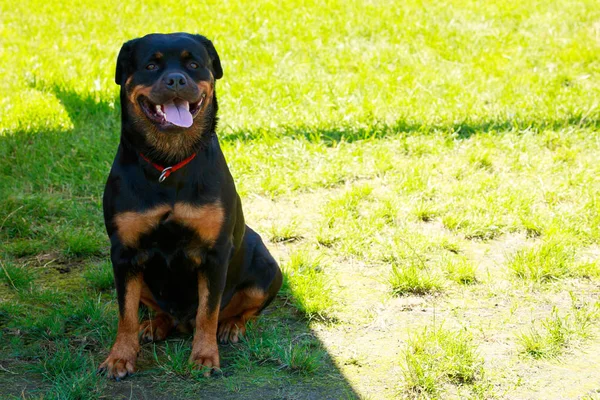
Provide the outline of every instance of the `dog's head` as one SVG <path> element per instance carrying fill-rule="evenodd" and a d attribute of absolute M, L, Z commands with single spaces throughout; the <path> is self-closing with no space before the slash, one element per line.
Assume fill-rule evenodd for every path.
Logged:
<path fill-rule="evenodd" d="M 221 78 L 223 74 L 219 57 L 211 41 L 203 36 L 184 33 L 151 34 L 124 43 L 118 56 L 116 68 L 115 81 L 121 88 L 123 123 L 131 126 L 136 133 L 142 135 L 149 146 L 155 147 L 157 151 L 168 150 L 163 156 L 167 158 L 178 158 L 186 152 L 185 147 L 198 140 L 207 129 L 213 129 L 216 122 L 216 109 L 215 80 Z"/>

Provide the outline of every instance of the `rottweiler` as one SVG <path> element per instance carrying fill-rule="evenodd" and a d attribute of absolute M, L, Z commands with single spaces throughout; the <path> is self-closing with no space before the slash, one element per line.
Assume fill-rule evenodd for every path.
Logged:
<path fill-rule="evenodd" d="M 217 339 L 220 343 L 237 342 L 244 333 L 246 321 L 259 314 L 273 299 L 283 283 L 281 271 L 258 234 L 245 224 L 241 202 L 216 135 L 218 105 L 215 84 L 223 75 L 220 59 L 211 41 L 200 35 L 184 33 L 152 34 L 123 43 L 117 59 L 115 81 L 120 86 L 121 120 L 122 124 L 120 142 L 104 191 L 103 208 L 106 228 L 111 244 L 111 256 L 119 308 L 117 338 L 108 356 L 98 369 L 117 381 L 134 372 L 140 342 L 164 340 L 175 328 L 195 329 L 190 362 L 207 374 L 220 367 Z M 154 311 L 153 318 L 139 323 L 138 310 L 141 303 Z"/>

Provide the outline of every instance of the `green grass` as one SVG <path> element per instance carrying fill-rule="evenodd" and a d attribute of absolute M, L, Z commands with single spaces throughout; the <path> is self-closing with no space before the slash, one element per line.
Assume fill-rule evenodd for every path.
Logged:
<path fill-rule="evenodd" d="M 236 371 L 243 371 L 243 373 L 250 373 L 263 366 L 274 366 L 277 370 L 297 374 L 312 375 L 325 368 L 326 357 L 313 336 L 305 335 L 294 338 L 289 328 L 278 324 L 269 326 L 263 323 L 259 322 L 250 324 L 246 334 L 240 344 L 234 345 L 235 351 L 231 359 L 226 358 L 227 363 L 219 375 L 229 376 Z M 168 375 L 174 375 L 181 379 L 207 382 L 202 371 L 198 371 L 188 362 L 192 343 L 188 340 L 168 341 L 163 346 L 153 345 L 153 357 L 159 369 Z"/>
<path fill-rule="evenodd" d="M 164 357 L 159 357 L 158 352 L 159 350 L 155 344 L 153 347 L 153 355 L 158 367 L 167 374 L 174 375 L 181 377 L 186 377 L 190 376 L 196 379 L 201 379 L 205 371 L 197 371 L 189 362 L 189 357 L 191 349 L 191 346 L 189 342 L 181 341 L 166 343 L 162 349 L 164 353 Z"/>
<path fill-rule="evenodd" d="M 291 294 L 294 304 L 301 313 L 309 319 L 315 319 L 326 320 L 331 318 L 330 312 L 335 304 L 330 284 L 324 273 L 321 259 L 312 255 L 305 251 L 297 251 L 292 253 L 288 262 L 283 267 L 284 277 L 283 292 Z"/>
<path fill-rule="evenodd" d="M 468 259 L 464 257 L 453 257 L 446 260 L 446 273 L 449 278 L 450 279 L 460 284 L 468 285 L 473 284 L 477 282 L 476 271 L 475 265 Z"/>
<path fill-rule="evenodd" d="M 536 282 L 545 282 L 569 276 L 573 274 L 572 268 L 574 264 L 574 252 L 573 248 L 560 242 L 552 241 L 553 242 L 542 243 L 530 249 L 523 249 L 518 251 L 511 259 L 508 264 L 508 268 L 520 279 L 529 280 Z"/>
<path fill-rule="evenodd" d="M 389 282 L 393 295 L 400 295 L 412 294 L 421 295 L 433 293 L 442 290 L 443 284 L 440 278 L 426 269 L 420 268 L 417 264 L 413 264 L 405 266 L 399 266 L 393 263 L 391 276 L 389 278 Z"/>
<path fill-rule="evenodd" d="M 103 291 L 109 290 L 114 288 L 114 280 L 112 266 L 110 262 L 107 261 L 99 263 L 96 263 L 92 265 L 84 272 L 83 276 L 87 282 L 89 286 L 95 289 Z"/>
<path fill-rule="evenodd" d="M 6 262 L 4 263 L 0 261 L 0 266 L 2 270 L 2 281 L 8 286 L 15 290 L 25 289 L 29 288 L 35 279 L 35 275 L 34 271 L 30 269 L 26 266 L 22 266 L 16 265 L 11 262 Z"/>
<path fill-rule="evenodd" d="M 541 324 L 532 324 L 528 331 L 522 332 L 517 337 L 521 352 L 530 356 L 535 359 L 550 358 L 557 357 L 563 354 L 565 350 L 576 345 L 578 341 L 588 339 L 592 336 L 595 323 L 600 316 L 600 303 L 588 304 L 589 303 L 578 304 L 577 298 L 571 293 L 573 303 L 571 309 L 566 315 L 561 315 L 556 307 L 553 308 L 550 316 L 541 321 Z"/>
<path fill-rule="evenodd" d="M 597 359 L 580 366 L 587 354 L 598 354 L 597 288 L 600 277 L 600 163 L 600 107 L 600 11 L 595 1 L 513 2 L 441 1 L 297 2 L 201 2 L 178 7 L 153 2 L 121 4 L 117 14 L 112 1 L 28 1 L 0 4 L 0 182 L 0 337 L 0 366 L 16 373 L 0 373 L 0 392 L 9 396 L 41 398 L 194 397 L 202 389 L 208 397 L 286 398 L 397 398 L 398 382 L 408 382 L 400 396 L 486 398 L 491 383 L 501 398 L 550 398 L 562 390 L 554 376 L 577 384 L 572 397 L 584 396 L 596 389 L 584 376 L 599 376 Z M 223 348 L 224 375 L 214 380 L 196 377 L 188 370 L 189 336 L 142 348 L 140 372 L 127 392 L 91 376 L 115 337 L 117 308 L 101 204 L 104 184 L 118 143 L 120 107 L 114 77 L 115 59 L 122 42 L 149 32 L 190 31 L 211 37 L 221 57 L 225 77 L 217 83 L 220 111 L 218 136 L 245 207 L 246 221 L 261 234 L 285 271 L 285 288 L 240 344 Z M 465 331 L 423 330 L 439 317 Z M 414 350 L 403 355 L 404 372 L 397 372 L 402 342 Z M 560 373 L 539 359 L 561 357 Z M 523 363 L 517 378 L 513 373 L 515 363 Z M 577 292 L 577 308 L 567 294 Z"/>
<path fill-rule="evenodd" d="M 443 398 L 443 385 L 468 386 L 484 379 L 483 359 L 477 352 L 470 335 L 462 330 L 448 330 L 440 327 L 434 328 L 429 327 L 411 336 L 402 354 L 403 361 L 402 366 L 404 380 L 402 389 L 403 393 L 424 397 Z"/>
<path fill-rule="evenodd" d="M 93 399 L 100 398 L 102 389 L 106 386 L 106 381 L 97 376 L 93 359 L 82 348 L 78 349 L 74 349 L 64 342 L 57 342 L 55 348 L 46 353 L 38 365 L 32 367 L 33 372 L 41 373 L 44 379 L 52 385 L 45 398 L 54 399 Z"/>
<path fill-rule="evenodd" d="M 323 350 L 319 348 L 318 341 L 311 335 L 304 335 L 294 338 L 290 336 L 292 332 L 284 327 L 276 325 L 268 327 L 260 323 L 251 325 L 243 341 L 243 345 L 238 347 L 240 351 L 235 357 L 235 363 L 249 372 L 257 365 L 271 364 L 282 370 L 286 370 L 294 373 L 313 374 L 322 369 L 325 356 Z"/>
<path fill-rule="evenodd" d="M 274 224 L 270 228 L 268 233 L 270 241 L 276 243 L 285 242 L 289 242 L 301 239 L 302 237 L 298 232 L 298 221 L 293 220 L 288 223 Z"/>

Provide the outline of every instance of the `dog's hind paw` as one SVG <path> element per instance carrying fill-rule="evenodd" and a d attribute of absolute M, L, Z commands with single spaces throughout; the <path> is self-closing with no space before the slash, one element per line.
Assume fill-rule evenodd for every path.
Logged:
<path fill-rule="evenodd" d="M 158 314 L 154 319 L 143 321 L 140 325 L 139 334 L 140 332 L 140 339 L 142 343 L 161 341 L 166 339 L 174 326 L 174 322 L 172 318 L 165 314 Z"/>

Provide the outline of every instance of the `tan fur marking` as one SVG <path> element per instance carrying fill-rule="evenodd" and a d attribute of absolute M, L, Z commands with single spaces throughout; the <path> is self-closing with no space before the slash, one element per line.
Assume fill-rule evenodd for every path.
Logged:
<path fill-rule="evenodd" d="M 125 302 L 122 314 L 120 311 L 119 316 L 117 336 L 114 344 L 108 357 L 100 366 L 100 370 L 106 370 L 109 377 L 117 378 L 121 378 L 135 371 L 135 364 L 139 347 L 138 331 L 139 329 L 138 314 L 142 285 L 142 277 L 138 275 L 128 280 L 125 287 Z"/>
<path fill-rule="evenodd" d="M 264 291 L 255 287 L 253 288 L 248 288 L 238 292 L 236 292 L 230 301 L 220 313 L 219 320 L 222 320 L 233 317 L 242 317 L 246 320 L 248 319 L 260 309 L 267 299 L 267 296 Z"/>
<path fill-rule="evenodd" d="M 149 288 L 145 282 L 143 282 L 142 285 L 141 293 L 140 297 L 140 301 L 149 308 L 156 312 L 160 312 L 162 311 L 159 306 L 157 302 L 155 301 L 153 296 Z"/>
<path fill-rule="evenodd" d="M 131 91 L 129 95 L 129 99 L 132 104 L 133 104 L 136 111 L 137 112 L 142 112 L 137 101 L 137 98 L 141 95 L 148 97 L 150 96 L 150 92 L 152 88 L 153 87 L 147 86 L 145 86 L 139 85 L 134 87 Z"/>
<path fill-rule="evenodd" d="M 155 312 L 153 318 L 143 321 L 140 325 L 139 329 L 141 341 L 145 343 L 155 341 L 164 340 L 175 326 L 175 319 L 169 314 L 161 309 L 157 302 L 155 300 L 149 288 L 145 282 L 143 282 L 141 292 L 140 301 Z"/>
<path fill-rule="evenodd" d="M 218 323 L 218 316 L 219 312 L 218 307 L 211 312 L 208 308 L 209 289 L 206 277 L 200 274 L 198 280 L 198 288 L 199 300 L 195 324 L 195 330 L 192 347 L 192 352 L 189 359 L 198 367 L 219 368 L 220 366 L 219 356 L 216 338 Z"/>
<path fill-rule="evenodd" d="M 198 236 L 203 240 L 213 245 L 220 234 L 224 219 L 224 211 L 219 201 L 214 203 L 199 206 L 195 206 L 184 203 L 179 203 L 175 204 L 174 210 L 172 218 L 178 222 L 195 231 Z"/>
<path fill-rule="evenodd" d="M 218 313 L 214 312 L 209 315 L 208 304 L 209 290 L 207 280 L 203 275 L 200 275 L 198 281 L 198 288 L 199 300 L 196 318 L 196 324 L 197 334 L 199 330 L 203 335 L 212 329 L 213 327 L 216 333 L 216 325 L 218 318 Z"/>
<path fill-rule="evenodd" d="M 197 266 L 198 266 L 202 263 L 202 259 L 200 249 L 197 248 L 199 247 L 194 246 L 190 246 L 186 251 L 186 256 Z"/>
<path fill-rule="evenodd" d="M 119 315 L 119 322 L 117 336 L 117 342 L 120 336 L 133 334 L 137 335 L 139 323 L 138 318 L 138 311 L 142 287 L 142 277 L 138 275 L 129 279 L 126 284 L 125 303 L 123 313 L 123 315 Z"/>
<path fill-rule="evenodd" d="M 169 335 L 169 334 L 175 326 L 175 321 L 169 314 L 162 312 L 158 313 L 151 319 L 146 320 L 141 323 L 139 328 L 140 338 L 143 343 L 153 342 L 165 340 Z"/>
<path fill-rule="evenodd" d="M 241 337 L 245 334 L 247 321 L 255 317 L 262 307 L 267 299 L 267 295 L 260 288 L 248 288 L 236 293 L 227 305 L 219 314 L 218 340 L 222 343 L 237 343 Z"/>
<path fill-rule="evenodd" d="M 121 240 L 126 246 L 135 248 L 139 243 L 139 238 L 155 229 L 165 214 L 172 210 L 174 211 L 167 219 L 181 224 L 191 229 L 203 240 L 213 245 L 220 233 L 224 218 L 223 208 L 219 202 L 214 203 L 198 206 L 182 203 L 175 204 L 174 209 L 167 205 L 160 205 L 142 212 L 128 211 L 116 215 L 114 219 L 118 235 Z"/>
<path fill-rule="evenodd" d="M 184 130 L 181 134 L 175 135 L 159 130 L 155 124 L 148 119 L 137 101 L 139 95 L 144 95 L 150 98 L 150 93 L 153 87 L 147 87 L 139 85 L 129 90 L 129 84 L 127 87 L 128 101 L 123 106 L 132 118 L 132 121 L 139 131 L 144 133 L 149 146 L 164 157 L 173 164 L 184 159 L 190 155 L 190 150 L 198 141 L 203 133 L 207 128 L 211 120 L 203 117 L 206 109 L 211 104 L 214 92 L 214 78 L 209 82 L 201 82 L 197 84 L 201 91 L 207 95 L 203 103 L 202 108 L 199 113 L 195 118 L 192 126 Z"/>
<path fill-rule="evenodd" d="M 214 86 L 213 81 L 214 83 L 214 79 L 213 78 L 212 82 L 202 81 L 198 82 L 197 85 L 200 92 L 201 93 L 205 93 L 206 95 L 201 108 L 201 112 L 209 105 L 212 100 L 213 96 Z"/>
<path fill-rule="evenodd" d="M 137 247 L 141 235 L 148 233 L 157 227 L 163 215 L 170 211 L 171 207 L 164 205 L 160 205 L 156 207 L 142 212 L 127 211 L 116 215 L 114 221 L 117 228 L 117 233 L 123 244 L 129 247 Z"/>

